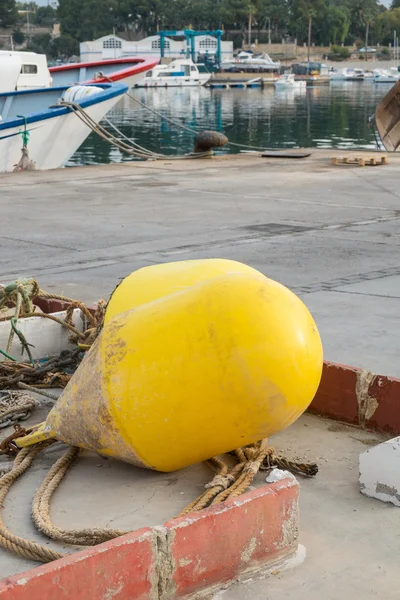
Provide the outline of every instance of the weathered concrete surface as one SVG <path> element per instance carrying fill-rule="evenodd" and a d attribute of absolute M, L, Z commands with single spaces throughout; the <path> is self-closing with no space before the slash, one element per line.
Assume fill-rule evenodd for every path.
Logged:
<path fill-rule="evenodd" d="M 321 471 L 314 480 L 300 479 L 300 543 L 307 547 L 307 560 L 293 572 L 277 573 L 264 580 L 243 584 L 226 592 L 222 600 L 279 598 L 296 596 L 300 600 L 328 598 L 328 600 L 362 598 L 368 600 L 381 597 L 397 600 L 398 555 L 400 548 L 398 530 L 394 525 L 396 508 L 360 495 L 358 483 L 358 456 L 363 450 L 382 441 L 382 437 L 306 414 L 292 427 L 271 440 L 272 444 L 288 456 L 318 462 Z M 204 483 L 210 480 L 210 471 L 202 464 L 174 474 L 163 475 L 139 470 L 124 464 L 85 454 L 71 470 L 57 491 L 52 502 L 52 518 L 60 527 L 106 526 L 124 529 L 133 529 L 158 524 L 174 515 L 202 491 Z M 30 509 L 31 497 L 43 479 L 58 452 L 50 450 L 16 485 L 5 504 L 4 519 L 13 532 L 27 536 L 43 543 L 50 543 L 35 531 L 30 521 Z M 0 551 L 0 577 L 30 569 L 35 564 L 17 558 Z M 259 475 L 254 485 L 261 485 L 264 476 Z"/>
<path fill-rule="evenodd" d="M 329 163 L 330 153 L 316 152 L 309 161 L 269 161 L 256 157 L 235 157 L 211 161 L 158 163 L 60 170 L 46 173 L 9 174 L 0 178 L 1 227 L 0 232 L 1 282 L 33 274 L 43 287 L 88 301 L 110 294 L 119 278 L 141 266 L 172 260 L 207 257 L 225 257 L 244 261 L 285 284 L 302 296 L 317 320 L 324 342 L 326 358 L 371 369 L 377 373 L 399 376 L 398 347 L 400 276 L 398 172 L 400 157 L 391 156 L 388 168 L 333 168 Z M 307 416 L 278 438 L 277 446 L 291 453 L 318 459 L 323 469 L 315 481 L 301 481 L 301 542 L 308 547 L 308 560 L 300 569 L 226 592 L 226 599 L 293 597 L 308 599 L 397 598 L 398 555 L 400 543 L 390 507 L 358 494 L 358 455 L 365 447 L 364 442 L 378 437 Z M 61 526 L 75 527 L 91 525 L 135 528 L 168 519 L 199 493 L 209 474 L 204 466 L 197 466 L 173 476 L 133 471 L 131 467 L 87 455 L 73 469 L 54 496 L 53 519 Z M 48 456 L 18 483 L 6 504 L 5 519 L 14 531 L 39 538 L 30 525 L 30 499 L 55 456 Z M 32 564 L 0 553 L 0 576 L 25 570 Z"/>
<path fill-rule="evenodd" d="M 394 600 L 398 599 L 398 590 L 393 584 L 393 579 L 398 577 L 397 567 L 400 544 L 397 527 L 398 521 L 398 508 L 362 496 L 359 491 L 358 480 L 358 454 L 370 446 L 380 442 L 378 437 L 337 423 L 322 420 L 307 415 L 286 432 L 277 436 L 276 446 L 285 451 L 304 457 L 316 459 L 320 466 L 320 471 L 315 480 L 300 479 L 300 541 L 307 548 L 307 559 L 298 569 L 284 572 L 275 571 L 267 578 L 238 584 L 209 598 L 215 600 L 271 600 L 291 598 L 298 600 L 349 600 L 362 598 L 368 600 L 383 598 Z"/>
<path fill-rule="evenodd" d="M 313 156 L 305 161 L 268 160 L 246 155 L 199 161 L 158 162 L 69 169 L 40 173 L 8 174 L 0 178 L 1 217 L 0 246 L 2 261 L 0 280 L 7 281 L 19 276 L 35 275 L 43 286 L 90 302 L 109 295 L 120 278 L 138 267 L 165 261 L 209 257 L 226 257 L 246 262 L 287 285 L 302 296 L 314 315 L 322 333 L 326 359 L 364 367 L 383 374 L 400 375 L 400 367 L 397 359 L 400 286 L 400 236 L 398 225 L 400 218 L 398 176 L 400 157 L 391 155 L 388 167 L 331 167 L 329 157 L 336 152 L 314 151 Z"/>

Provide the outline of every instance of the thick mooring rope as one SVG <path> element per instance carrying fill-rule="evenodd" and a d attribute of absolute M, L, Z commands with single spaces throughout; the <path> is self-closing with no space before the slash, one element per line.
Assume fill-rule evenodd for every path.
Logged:
<path fill-rule="evenodd" d="M 247 490 L 260 470 L 266 470 L 283 463 L 287 469 L 308 476 L 314 476 L 318 471 L 317 465 L 291 462 L 276 456 L 273 448 L 269 446 L 266 439 L 256 444 L 236 450 L 233 454 L 239 462 L 231 468 L 219 457 L 215 457 L 206 462 L 217 472 L 212 481 L 205 486 L 206 491 L 183 510 L 179 516 L 185 515 L 239 496 Z M 32 518 L 37 529 L 51 539 L 72 545 L 92 546 L 121 536 L 128 532 L 104 528 L 86 528 L 79 530 L 60 529 L 50 519 L 50 506 L 51 498 L 80 452 L 80 448 L 70 447 L 53 465 L 35 495 L 32 504 Z M 0 546 L 15 555 L 39 562 L 48 562 L 61 558 L 62 554 L 11 533 L 2 521 L 0 508 Z M 51 440 L 20 450 L 15 459 L 11 471 L 0 477 L 0 507 L 3 507 L 5 498 L 14 482 L 30 467 L 35 457 L 45 448 L 57 440 Z"/>
<path fill-rule="evenodd" d="M 0 321 L 9 321 L 11 325 L 9 337 L 6 350 L 0 349 L 0 353 L 4 355 L 6 360 L 0 363 L 0 390 L 15 387 L 19 387 L 40 393 L 54 399 L 53 395 L 40 391 L 40 387 L 65 387 L 82 358 L 84 352 L 89 349 L 97 337 L 103 325 L 106 304 L 105 300 L 99 300 L 95 311 L 91 311 L 81 302 L 65 296 L 47 292 L 41 289 L 35 279 L 25 279 L 16 281 L 6 286 L 0 286 Z M 30 345 L 18 327 L 18 319 L 29 317 L 42 318 L 54 321 L 69 332 L 69 339 L 71 343 L 76 344 L 77 350 L 68 350 L 63 352 L 57 357 L 52 358 L 45 362 L 40 362 L 33 360 L 30 349 Z M 61 319 L 53 315 L 38 311 L 33 302 L 34 298 L 44 298 L 50 300 L 57 300 L 68 304 L 65 319 Z M 28 363 L 11 355 L 12 342 L 17 334 L 23 349 L 28 354 Z M 79 309 L 86 320 L 86 329 L 82 332 L 73 325 L 73 314 L 75 309 Z M 10 317 L 9 310 L 13 308 L 13 313 Z"/>

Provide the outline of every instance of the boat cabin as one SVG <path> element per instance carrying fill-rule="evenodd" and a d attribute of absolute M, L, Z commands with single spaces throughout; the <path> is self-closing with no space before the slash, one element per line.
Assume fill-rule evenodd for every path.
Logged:
<path fill-rule="evenodd" d="M 185 60 L 177 60 L 172 62 L 168 65 L 160 65 L 151 70 L 146 73 L 146 79 L 166 78 L 171 77 L 192 77 L 198 75 L 199 72 L 197 66 L 189 59 Z"/>
<path fill-rule="evenodd" d="M 0 92 L 6 92 L 51 87 L 52 79 L 48 68 L 46 55 L 38 54 L 31 52 L 5 51 L 0 51 Z"/>

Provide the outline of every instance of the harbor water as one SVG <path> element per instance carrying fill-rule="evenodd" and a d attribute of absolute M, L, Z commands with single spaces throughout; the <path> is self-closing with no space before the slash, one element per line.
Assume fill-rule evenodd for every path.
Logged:
<path fill-rule="evenodd" d="M 134 89 L 129 94 L 155 111 L 151 112 L 126 95 L 106 117 L 127 136 L 151 151 L 172 155 L 193 151 L 193 134 L 162 119 L 155 112 L 197 130 L 210 129 L 224 132 L 231 142 L 269 148 L 302 148 L 375 149 L 376 145 L 373 128 L 369 127 L 368 120 L 374 113 L 377 104 L 390 89 L 390 85 L 375 85 L 371 82 L 336 82 L 329 85 L 310 86 L 305 90 L 276 91 L 272 86 L 261 89 L 224 89 L 190 88 Z M 133 159 L 92 133 L 68 163 L 69 166 L 120 162 Z M 231 146 L 221 152 L 239 152 L 238 148 Z M 104 122 L 104 126 L 112 131 L 110 125 Z"/>

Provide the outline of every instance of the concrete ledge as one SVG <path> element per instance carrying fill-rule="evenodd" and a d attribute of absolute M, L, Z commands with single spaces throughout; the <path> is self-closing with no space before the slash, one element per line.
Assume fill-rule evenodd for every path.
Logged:
<path fill-rule="evenodd" d="M 321 383 L 315 398 L 309 409 L 312 413 L 353 424 L 366 429 L 398 435 L 400 434 L 400 380 L 394 378 L 374 374 L 370 371 L 325 361 Z"/>
<path fill-rule="evenodd" d="M 162 526 L 138 530 L 115 540 L 69 556 L 49 564 L 0 581 L 0 600 L 54 600 L 60 598 L 71 600 L 168 600 L 187 597 L 212 587 L 225 586 L 245 573 L 263 572 L 279 560 L 293 557 L 298 549 L 298 484 L 296 480 L 287 479 L 246 493 L 238 498 L 208 509 L 169 521 Z"/>
<path fill-rule="evenodd" d="M 169 600 L 183 598 L 199 590 L 214 587 L 234 580 L 246 572 L 259 570 L 285 556 L 295 554 L 298 546 L 298 484 L 296 480 L 288 479 L 250 492 L 230 501 L 209 509 L 167 522 L 170 540 L 169 545 L 172 568 L 168 590 L 165 598 Z"/>
<path fill-rule="evenodd" d="M 6 579 L 0 582 L 0 600 L 56 600 L 60 598 L 67 600 L 144 600 L 156 599 L 156 574 L 155 569 L 156 537 L 152 529 L 142 529 L 88 550 L 76 553 L 54 562 Z"/>

